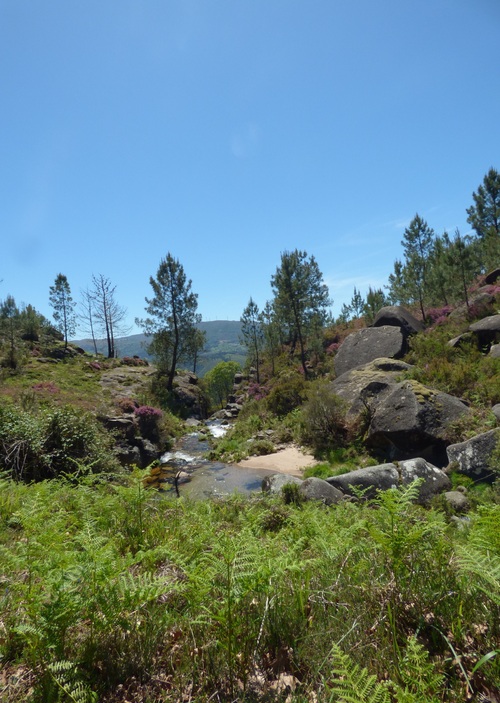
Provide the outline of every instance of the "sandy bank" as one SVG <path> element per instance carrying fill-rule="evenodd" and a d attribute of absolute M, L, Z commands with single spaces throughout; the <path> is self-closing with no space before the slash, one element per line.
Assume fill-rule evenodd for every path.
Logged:
<path fill-rule="evenodd" d="M 265 469 L 271 470 L 276 472 L 289 474 L 302 477 L 303 469 L 318 463 L 311 454 L 303 453 L 297 446 L 290 446 L 271 454 L 263 456 L 253 456 L 241 461 L 236 465 L 244 468 Z"/>

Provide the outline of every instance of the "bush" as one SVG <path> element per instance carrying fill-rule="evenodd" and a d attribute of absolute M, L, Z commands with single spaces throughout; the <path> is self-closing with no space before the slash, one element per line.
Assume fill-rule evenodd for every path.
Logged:
<path fill-rule="evenodd" d="M 116 469 L 116 462 L 111 451 L 111 439 L 92 416 L 71 407 L 52 409 L 40 414 L 34 414 L 11 406 L 7 405 L 0 408 L 0 464 L 14 479 L 29 482 L 53 478 L 63 474 L 73 475 L 89 471 L 97 473 Z"/>
<path fill-rule="evenodd" d="M 323 381 L 314 383 L 309 393 L 308 399 L 301 409 L 301 438 L 302 442 L 309 445 L 316 451 L 323 451 L 330 448 L 344 446 L 348 438 L 348 429 L 345 416 L 345 402 L 331 390 L 330 386 Z"/>
<path fill-rule="evenodd" d="M 135 415 L 138 421 L 140 432 L 142 436 L 154 442 L 158 442 L 160 438 L 160 421 L 163 415 L 162 411 L 151 406 L 143 405 L 135 409 Z"/>
<path fill-rule="evenodd" d="M 283 378 L 279 379 L 270 391 L 266 399 L 268 410 L 279 417 L 283 417 L 287 415 L 296 408 L 302 405 L 306 397 L 306 383 L 303 377 L 297 373 L 292 375 L 288 375 Z"/>

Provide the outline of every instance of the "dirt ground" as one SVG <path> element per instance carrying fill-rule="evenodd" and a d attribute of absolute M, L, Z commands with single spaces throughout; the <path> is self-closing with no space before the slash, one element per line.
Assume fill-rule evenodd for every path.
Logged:
<path fill-rule="evenodd" d="M 248 468 L 265 469 L 276 471 L 278 473 L 283 473 L 301 477 L 303 473 L 303 469 L 318 463 L 311 454 L 303 453 L 300 448 L 293 446 L 290 446 L 271 454 L 263 456 L 253 456 L 241 461 L 237 466 Z"/>

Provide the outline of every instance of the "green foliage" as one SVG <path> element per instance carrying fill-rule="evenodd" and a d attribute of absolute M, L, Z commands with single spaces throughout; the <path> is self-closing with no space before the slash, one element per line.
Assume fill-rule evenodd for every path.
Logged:
<path fill-rule="evenodd" d="M 71 407 L 54 408 L 36 414 L 22 410 L 11 404 L 4 404 L 0 409 L 0 465 L 12 478 L 26 482 L 37 481 L 62 475 L 71 475 L 76 477 L 90 472 L 94 473 L 116 470 L 116 464 L 110 450 L 110 438 L 91 415 L 79 411 Z"/>
<path fill-rule="evenodd" d="M 403 265 L 400 261 L 396 261 L 394 272 L 389 278 L 390 294 L 392 299 L 397 302 L 418 304 L 424 320 L 426 319 L 425 304 L 428 293 L 428 264 L 433 245 L 434 232 L 422 218 L 417 214 L 405 230 L 402 242 L 405 260 Z"/>
<path fill-rule="evenodd" d="M 235 374 L 241 370 L 238 363 L 231 361 L 223 361 L 218 364 L 208 372 L 203 379 L 205 388 L 206 388 L 212 402 L 217 406 L 222 408 L 226 402 L 228 397 L 233 390 Z"/>
<path fill-rule="evenodd" d="M 57 329 L 63 334 L 66 349 L 68 342 L 68 338 L 74 335 L 76 328 L 76 320 L 75 307 L 76 303 L 72 299 L 70 286 L 66 276 L 60 273 L 56 278 L 53 286 L 50 287 L 50 294 L 49 301 L 54 311 L 53 315 Z"/>
<path fill-rule="evenodd" d="M 306 352 L 307 342 L 320 332 L 327 319 L 327 311 L 331 303 L 328 292 L 328 287 L 324 284 L 322 275 L 314 256 L 309 257 L 305 251 L 294 250 L 293 252 L 283 252 L 281 256 L 281 263 L 271 279 L 271 285 L 274 295 L 274 312 L 283 332 L 285 338 L 294 350 L 295 346 L 299 345 L 300 355 L 303 373 L 307 378 Z"/>
<path fill-rule="evenodd" d="M 307 401 L 303 405 L 301 409 L 301 424 L 302 430 L 301 441 L 318 452 L 345 445 L 348 434 L 346 419 L 346 404 L 340 397 L 336 395 L 328 384 L 321 380 L 312 384 L 308 391 Z"/>
<path fill-rule="evenodd" d="M 33 700 L 106 701 L 120 687 L 139 700 L 180 700 L 188 689 L 193 701 L 208 700 L 216 691 L 221 701 L 273 697 L 265 681 L 273 682 L 283 673 L 301 672 L 303 690 L 316 690 L 323 701 L 397 700 L 406 703 L 465 703 L 464 671 L 473 689 L 479 680 L 493 691 L 500 681 L 496 652 L 498 632 L 498 510 L 488 507 L 477 511 L 470 531 L 451 532 L 441 515 L 413 504 L 417 486 L 380 495 L 375 505 L 344 503 L 330 509 L 296 500 L 299 492 L 291 490 L 288 505 L 272 497 L 191 502 L 165 499 L 142 489 L 139 472 L 126 485 L 47 482 L 29 485 L 0 480 L 0 655 L 3 667 L 22 666 L 31 673 L 25 684 L 34 687 Z M 10 679 L 4 696 L 17 703 L 28 699 L 27 687 L 16 692 Z M 451 650 L 435 628 L 445 633 L 463 667 L 448 661 Z M 262 682 L 256 691 L 254 671 Z"/>
<path fill-rule="evenodd" d="M 410 363 L 416 364 L 409 375 L 425 385 L 443 391 L 474 403 L 475 407 L 490 407 L 500 401 L 500 377 L 498 373 L 498 360 L 482 354 L 473 340 L 462 342 L 458 348 L 451 347 L 448 342 L 453 331 L 446 327 L 442 328 L 437 327 L 425 333 L 417 335 L 410 340 L 411 348 L 406 360 Z"/>
<path fill-rule="evenodd" d="M 284 417 L 300 406 L 306 398 L 306 383 L 303 376 L 299 374 L 291 372 L 286 372 L 274 380 L 270 391 L 266 399 L 266 404 L 269 411 L 279 417 Z"/>
<path fill-rule="evenodd" d="M 154 294 L 151 299 L 146 298 L 146 307 L 147 319 L 136 319 L 136 324 L 142 327 L 147 336 L 152 336 L 152 341 L 148 349 L 155 359 L 159 369 L 167 376 L 167 390 L 171 391 L 176 370 L 181 361 L 193 358 L 193 343 L 200 341 L 195 335 L 196 325 L 202 318 L 197 312 L 197 295 L 191 291 L 191 280 L 187 279 L 182 265 L 168 253 L 165 259 L 161 260 L 156 277 L 150 277 L 150 283 Z"/>
<path fill-rule="evenodd" d="M 338 646 L 334 645 L 332 649 L 331 658 L 332 674 L 336 677 L 328 681 L 326 688 L 329 694 L 328 701 L 343 703 L 390 703 L 389 691 L 386 686 L 377 682 L 376 676 L 370 675 L 366 669 L 353 662 Z"/>
<path fill-rule="evenodd" d="M 240 319 L 241 327 L 242 341 L 247 350 L 248 356 L 247 363 L 252 366 L 255 365 L 257 383 L 260 383 L 260 368 L 261 358 L 264 341 L 264 333 L 262 319 L 259 309 L 251 297 L 248 304 L 245 308 Z"/>

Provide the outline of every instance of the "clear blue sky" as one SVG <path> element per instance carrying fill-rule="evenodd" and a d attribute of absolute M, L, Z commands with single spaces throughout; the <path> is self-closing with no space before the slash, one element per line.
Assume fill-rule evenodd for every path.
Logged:
<path fill-rule="evenodd" d="M 50 319 L 49 290 L 58 272 L 67 275 L 75 300 L 96 274 L 105 274 L 116 286 L 116 300 L 128 310 L 130 322 L 144 315 L 144 298 L 151 295 L 149 280 L 168 251 L 180 260 L 198 298 L 203 320 L 239 318 L 251 295 L 261 308 L 271 296 L 270 280 L 284 250 L 302 249 L 315 256 L 334 300 L 333 313 L 351 298 L 354 285 L 364 294 L 369 286 L 383 286 L 401 252 L 403 229 L 417 212 L 438 232 L 468 231 L 465 211 L 489 167 L 500 169 L 500 0 L 138 0 L 0 0 L 0 299 L 11 293 L 19 304 L 29 302 Z"/>

